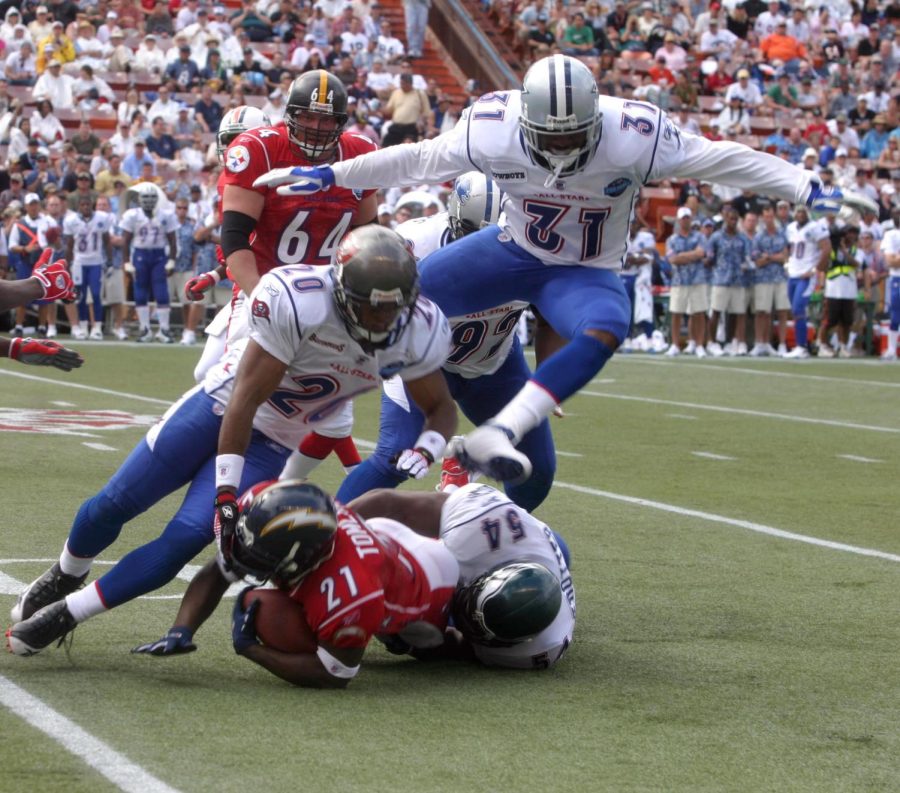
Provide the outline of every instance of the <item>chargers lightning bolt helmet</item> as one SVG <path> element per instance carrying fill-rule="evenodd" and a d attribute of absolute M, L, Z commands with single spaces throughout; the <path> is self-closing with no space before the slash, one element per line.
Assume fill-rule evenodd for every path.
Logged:
<path fill-rule="evenodd" d="M 260 108 L 246 105 L 242 105 L 229 110 L 223 117 L 219 126 L 216 138 L 216 152 L 220 164 L 224 164 L 225 151 L 230 143 L 241 133 L 259 127 L 272 125 L 269 118 Z"/>
<path fill-rule="evenodd" d="M 334 265 L 334 297 L 337 308 L 350 335 L 366 349 L 380 349 L 394 344 L 410 321 L 419 290 L 416 261 L 406 241 L 394 231 L 378 225 L 365 225 L 349 232 L 342 240 L 335 254 Z"/>
<path fill-rule="evenodd" d="M 285 107 L 284 120 L 292 143 L 299 153 L 313 163 L 327 162 L 332 159 L 341 134 L 348 120 L 348 95 L 343 83 L 332 73 L 320 69 L 305 73 L 295 79 L 291 86 Z"/>
<path fill-rule="evenodd" d="M 552 172 L 547 181 L 548 185 L 561 176 L 569 176 L 584 170 L 595 154 L 602 130 L 602 114 L 599 108 L 599 92 L 592 73 L 585 64 L 575 58 L 562 55 L 553 55 L 537 61 L 526 73 L 522 86 L 520 125 L 525 142 L 537 163 Z"/>
<path fill-rule="evenodd" d="M 522 562 L 497 567 L 459 588 L 454 597 L 452 612 L 454 624 L 469 641 L 477 644 L 497 646 L 511 645 L 526 641 L 547 628 L 557 616 L 562 600 L 560 581 L 543 565 L 532 562 Z"/>
<path fill-rule="evenodd" d="M 336 509 L 333 500 L 317 486 L 295 480 L 282 480 L 255 487 L 241 498 L 239 504 L 240 514 L 236 525 L 232 554 L 234 570 L 239 574 L 261 580 L 273 580 L 289 586 L 294 585 L 332 555 L 337 527 Z"/>
<path fill-rule="evenodd" d="M 455 181 L 448 200 L 448 221 L 452 238 L 456 240 L 484 227 L 499 222 L 500 208 L 504 195 L 495 182 L 479 171 L 472 171 L 461 175 Z"/>

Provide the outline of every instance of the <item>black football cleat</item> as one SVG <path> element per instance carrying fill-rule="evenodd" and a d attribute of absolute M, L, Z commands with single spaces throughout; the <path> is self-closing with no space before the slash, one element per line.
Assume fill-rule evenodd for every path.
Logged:
<path fill-rule="evenodd" d="M 7 646 L 11 653 L 21 656 L 30 656 L 36 654 L 58 639 L 60 645 L 64 638 L 77 626 L 77 622 L 68 609 L 64 600 L 60 600 L 41 609 L 30 618 L 14 625 L 6 632 Z"/>
<path fill-rule="evenodd" d="M 85 581 L 87 574 L 79 576 L 68 575 L 62 572 L 58 561 L 51 568 L 30 584 L 26 590 L 20 595 L 10 614 L 13 622 L 17 623 L 28 619 L 43 607 L 60 600 L 79 589 Z"/>

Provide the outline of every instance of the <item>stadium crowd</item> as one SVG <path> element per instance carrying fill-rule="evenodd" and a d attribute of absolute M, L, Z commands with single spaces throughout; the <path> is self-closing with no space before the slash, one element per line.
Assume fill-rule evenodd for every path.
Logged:
<path fill-rule="evenodd" d="M 134 183 L 157 183 L 181 213 L 171 286 L 176 302 L 186 275 L 212 268 L 215 235 L 209 224 L 218 172 L 214 134 L 225 111 L 249 103 L 279 120 L 292 78 L 317 67 L 329 68 L 349 88 L 352 127 L 385 146 L 436 135 L 452 127 L 463 108 L 414 69 L 419 51 L 407 50 L 376 2 L 243 2 L 239 8 L 180 2 L 101 1 L 91 5 L 66 2 L 6 8 L 0 39 L 5 79 L 0 79 L 0 197 L 5 247 L 32 199 L 42 227 L 61 226 L 65 208 L 77 211 L 78 190 L 103 199 L 114 217 L 121 218 Z M 890 310 L 887 282 L 892 254 L 880 242 L 892 225 L 900 187 L 900 112 L 895 94 L 900 58 L 900 3 L 718 2 L 512 3 L 501 0 L 488 6 L 525 62 L 557 51 L 576 56 L 590 65 L 601 92 L 667 108 L 679 125 L 714 140 L 735 139 L 820 173 L 822 180 L 869 197 L 878 210 L 860 217 L 856 280 L 860 296 L 875 316 Z M 691 211 L 691 229 L 708 241 L 724 227 L 724 205 L 736 208 L 741 231 L 753 244 L 769 208 L 753 194 L 689 180 L 676 185 L 670 213 L 640 205 L 625 277 L 636 282 L 634 349 L 678 352 L 679 338 L 663 341 L 647 315 L 646 269 L 651 268 L 651 287 L 681 286 L 682 267 L 672 262 L 671 244 L 678 235 L 675 205 Z M 759 284 L 776 283 L 768 312 L 753 304 L 755 337 L 767 331 L 767 313 L 778 318 L 779 346 L 788 342 L 783 315 L 787 276 L 763 276 L 755 247 L 727 286 L 746 290 L 733 300 L 711 295 L 712 316 L 676 301 L 674 317 L 704 315 L 701 349 L 718 354 L 715 330 L 734 342 L 725 349 L 737 354 L 749 352 L 742 327 Z M 431 187 L 413 197 L 395 190 L 380 196 L 379 221 L 393 225 L 409 216 L 442 208 L 442 188 Z M 715 253 L 706 246 L 697 282 L 725 286 L 715 274 Z M 111 228 L 110 268 L 128 261 L 120 227 Z M 89 335 L 91 309 L 84 305 L 72 334 Z M 741 322 L 718 323 L 711 339 L 706 325 L 720 313 L 733 314 Z M 784 232 L 794 216 L 771 206 L 776 225 Z M 85 118 L 74 133 L 59 120 L 68 114 Z M 827 287 L 827 266 L 815 280 L 816 295 Z M 688 333 L 688 350 L 698 348 L 699 331 Z M 38 330 L 54 333 L 46 311 Z M 113 328 L 124 337 L 120 309 Z M 773 351 L 762 338 L 756 354 Z M 11 256 L 35 257 L 36 247 Z M 795 321 L 806 313 L 791 305 Z M 189 325 L 182 341 L 195 339 Z"/>

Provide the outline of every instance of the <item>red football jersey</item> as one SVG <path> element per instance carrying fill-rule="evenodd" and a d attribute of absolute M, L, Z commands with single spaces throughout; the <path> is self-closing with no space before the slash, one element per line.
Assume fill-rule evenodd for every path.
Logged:
<path fill-rule="evenodd" d="M 319 642 L 339 647 L 365 647 L 374 634 L 394 634 L 413 621 L 427 621 L 444 631 L 453 587 L 433 589 L 416 557 L 392 539 L 375 534 L 352 510 L 339 505 L 337 533 L 333 555 L 303 580 L 289 595 L 303 605 L 308 623 Z"/>
<path fill-rule="evenodd" d="M 265 203 L 251 240 L 251 248 L 256 257 L 258 272 L 262 274 L 277 266 L 296 264 L 326 265 L 331 263 L 332 254 L 353 221 L 360 202 L 374 192 L 332 186 L 329 190 L 307 196 L 279 196 L 274 188 L 252 188 L 256 178 L 275 168 L 292 167 L 310 164 L 299 155 L 290 141 L 286 127 L 281 123 L 273 127 L 261 127 L 239 134 L 227 148 L 221 182 L 223 187 L 230 184 L 258 192 L 265 196 Z M 366 137 L 345 132 L 340 137 L 336 160 L 345 160 L 375 150 L 375 144 Z"/>

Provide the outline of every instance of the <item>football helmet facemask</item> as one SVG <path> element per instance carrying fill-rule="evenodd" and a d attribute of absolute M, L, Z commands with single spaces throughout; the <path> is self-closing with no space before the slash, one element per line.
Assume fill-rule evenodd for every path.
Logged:
<path fill-rule="evenodd" d="M 136 184 L 132 189 L 137 204 L 148 218 L 153 218 L 158 205 L 160 201 L 159 188 L 155 185 L 148 182 Z"/>
<path fill-rule="evenodd" d="M 471 643 L 492 646 L 510 646 L 530 639 L 548 627 L 557 616 L 562 600 L 562 594 L 559 580 L 543 565 L 531 562 L 521 562 L 496 567 L 456 591 L 452 606 L 452 614 L 455 626 Z"/>
<path fill-rule="evenodd" d="M 293 480 L 275 481 L 240 498 L 240 514 L 236 525 L 232 556 L 233 569 L 241 576 L 247 576 L 261 581 L 272 580 L 281 585 L 292 587 L 333 554 L 337 523 L 336 511 L 333 500 L 317 486 Z"/>
<path fill-rule="evenodd" d="M 216 153 L 220 164 L 224 164 L 225 152 L 228 146 L 239 134 L 255 128 L 272 125 L 269 118 L 260 108 L 246 105 L 242 105 L 229 110 L 223 117 L 220 123 L 216 137 Z"/>
<path fill-rule="evenodd" d="M 323 163 L 332 161 L 341 134 L 348 120 L 348 97 L 345 87 L 338 77 L 327 71 L 319 69 L 308 72 L 296 78 L 291 86 L 284 112 L 284 119 L 291 142 L 300 155 L 312 163 Z"/>
<path fill-rule="evenodd" d="M 504 194 L 493 180 L 478 171 L 472 171 L 461 175 L 455 181 L 448 200 L 448 222 L 453 240 L 457 240 L 484 227 L 498 222 Z"/>
<path fill-rule="evenodd" d="M 368 351 L 387 347 L 395 343 L 409 323 L 418 294 L 418 273 L 414 256 L 404 239 L 394 231 L 378 225 L 365 225 L 351 231 L 342 240 L 335 254 L 333 275 L 335 304 L 350 335 Z"/>
<path fill-rule="evenodd" d="M 520 125 L 525 142 L 537 164 L 551 172 L 548 183 L 562 176 L 569 176 L 584 170 L 595 154 L 602 130 L 602 114 L 599 108 L 597 85 L 591 72 L 585 64 L 575 58 L 562 55 L 553 55 L 537 61 L 526 73 L 522 86 Z"/>

